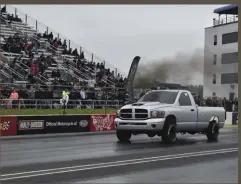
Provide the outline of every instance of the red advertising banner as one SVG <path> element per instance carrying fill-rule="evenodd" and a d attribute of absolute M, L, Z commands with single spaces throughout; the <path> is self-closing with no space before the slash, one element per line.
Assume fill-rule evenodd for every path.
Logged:
<path fill-rule="evenodd" d="M 17 129 L 17 118 L 14 116 L 0 116 L 0 136 L 11 136 L 16 135 Z"/>
<path fill-rule="evenodd" d="M 102 131 L 108 131 L 115 130 L 114 120 L 116 115 L 111 114 L 108 114 L 104 115 L 93 115 L 91 116 L 90 125 L 90 130 L 91 132 Z"/>

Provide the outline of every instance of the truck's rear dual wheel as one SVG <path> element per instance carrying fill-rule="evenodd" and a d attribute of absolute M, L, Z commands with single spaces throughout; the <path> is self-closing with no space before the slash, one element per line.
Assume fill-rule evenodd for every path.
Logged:
<path fill-rule="evenodd" d="M 207 130 L 206 135 L 209 141 L 216 141 L 218 140 L 219 132 L 219 126 L 217 122 L 215 121 L 211 121 L 213 122 L 210 122 Z"/>
<path fill-rule="evenodd" d="M 117 130 L 116 135 L 120 142 L 128 142 L 130 139 L 132 135 L 131 133 L 124 131 L 118 131 Z"/>
<path fill-rule="evenodd" d="M 163 128 L 162 135 L 162 139 L 164 143 L 170 144 L 175 143 L 177 139 L 176 130 L 176 124 L 173 122 L 166 122 Z"/>

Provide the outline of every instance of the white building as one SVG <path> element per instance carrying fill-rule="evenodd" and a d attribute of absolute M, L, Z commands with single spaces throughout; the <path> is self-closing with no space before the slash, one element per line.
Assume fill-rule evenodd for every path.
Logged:
<path fill-rule="evenodd" d="M 228 99 L 238 97 L 238 5 L 230 5 L 221 8 L 215 9 L 214 12 L 218 14 L 219 18 L 213 20 L 213 26 L 211 27 L 205 28 L 205 36 L 204 59 L 204 88 L 203 95 L 204 97 L 211 96 L 225 97 Z M 226 15 L 223 18 L 222 15 Z"/>

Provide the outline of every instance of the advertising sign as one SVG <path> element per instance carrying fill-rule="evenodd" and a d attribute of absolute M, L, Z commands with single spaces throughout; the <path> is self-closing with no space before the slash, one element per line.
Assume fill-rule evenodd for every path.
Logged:
<path fill-rule="evenodd" d="M 54 133 L 61 133 L 82 132 L 89 132 L 90 128 L 90 116 L 86 115 L 54 115 L 52 116 L 19 116 L 18 119 L 18 129 L 17 133 L 18 135 L 29 134 L 35 134 Z"/>
<path fill-rule="evenodd" d="M 19 130 L 43 130 L 44 128 L 44 121 L 42 120 L 21 120 L 18 122 L 19 126 Z"/>
<path fill-rule="evenodd" d="M 114 119 L 115 119 L 115 115 L 111 115 L 107 114 L 109 115 L 92 115 L 90 119 L 91 119 L 90 122 L 90 130 L 91 132 L 100 131 L 106 131 L 115 130 Z"/>
<path fill-rule="evenodd" d="M 16 124 L 17 120 L 16 117 L 12 116 L 0 116 L 0 136 L 11 136 L 16 135 L 17 130 L 17 126 Z"/>

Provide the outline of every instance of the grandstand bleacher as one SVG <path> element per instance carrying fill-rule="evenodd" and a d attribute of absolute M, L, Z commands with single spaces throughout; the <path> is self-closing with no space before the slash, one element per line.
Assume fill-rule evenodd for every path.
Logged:
<path fill-rule="evenodd" d="M 27 74 L 31 74 L 31 68 L 39 72 L 32 73 L 37 82 L 41 84 L 53 84 L 55 79 L 51 74 L 58 71 L 60 74 L 60 79 L 71 82 L 83 81 L 96 86 L 122 87 L 124 84 L 124 79 L 112 69 L 106 68 L 105 63 L 97 63 L 92 60 L 90 61 L 84 57 L 85 53 L 84 51 L 78 52 L 77 48 L 67 48 L 66 38 L 62 44 L 61 37 L 54 37 L 53 32 L 48 33 L 48 28 L 45 33 L 40 32 L 27 24 L 16 15 L 11 15 L 7 12 L 8 6 L 2 8 L 0 20 L 1 18 L 1 66 L 2 64 L 1 75 L 8 78 L 10 76 L 5 73 L 14 73 L 14 83 L 29 83 Z M 42 57 L 48 57 L 51 61 L 47 67 L 42 68 L 41 67 L 38 61 Z M 14 61 L 17 63 L 18 68 L 9 68 L 10 63 Z M 26 64 L 28 60 L 32 60 L 30 65 Z M 19 70 L 23 70 L 27 72 L 20 73 Z M 19 38 L 17 42 L 16 36 Z M 76 49 L 73 52 L 72 49 Z M 37 69 L 41 69 L 41 72 Z M 18 42 L 21 41 L 21 44 Z"/>
<path fill-rule="evenodd" d="M 97 88 L 123 88 L 126 82 L 125 74 L 124 74 L 110 64 L 102 60 L 82 47 L 72 44 L 71 46 L 72 41 L 51 30 L 47 25 L 44 30 L 38 30 L 38 25 L 40 22 L 21 12 L 11 5 L 1 7 L 0 24 L 0 76 L 1 80 L 0 83 L 11 83 L 11 86 L 24 85 L 40 85 L 51 86 L 55 85 L 59 86 L 64 85 L 73 86 L 79 86 Z M 30 20 L 35 21 L 37 26 L 29 25 Z"/>

